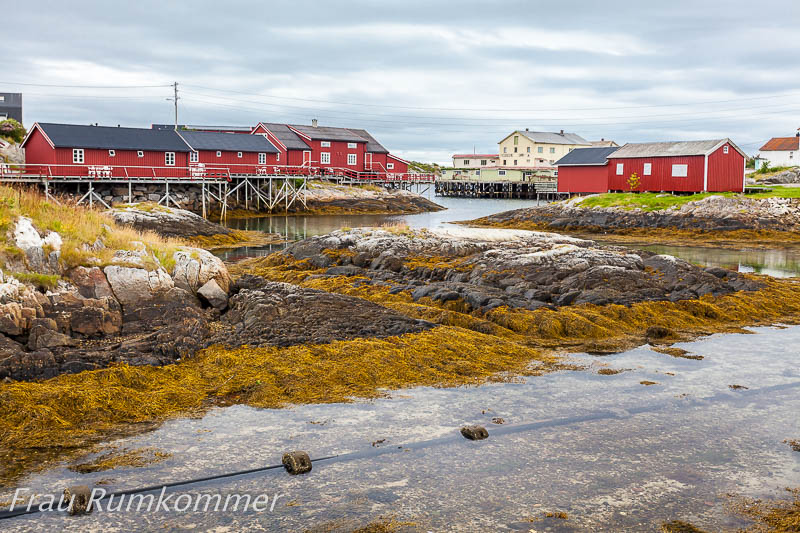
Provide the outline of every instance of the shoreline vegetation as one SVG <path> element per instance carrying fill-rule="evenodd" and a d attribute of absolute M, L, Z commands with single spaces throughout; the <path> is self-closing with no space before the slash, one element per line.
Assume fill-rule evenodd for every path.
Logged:
<path fill-rule="evenodd" d="M 124 364 L 36 381 L 0 383 L 0 451 L 6 460 L 0 478 L 5 485 L 34 468 L 72 457 L 111 437 L 150 430 L 172 417 L 201 416 L 208 408 L 238 404 L 275 409 L 298 403 L 350 402 L 357 398 L 375 398 L 406 387 L 472 385 L 576 368 L 566 354 L 577 352 L 612 353 L 647 343 L 662 346 L 717 332 L 741 332 L 744 326 L 800 322 L 800 283 L 701 268 L 645 252 L 635 253 L 550 234 L 507 237 L 483 229 L 441 234 L 398 226 L 381 229 L 341 231 L 297 243 L 282 252 L 232 265 L 234 278 L 229 312 L 209 322 L 208 345 L 171 364 L 131 366 Z M 559 285 L 590 284 L 583 262 L 596 263 L 600 293 L 534 295 L 551 303 L 524 305 L 516 287 L 561 271 Z M 338 313 L 340 317 L 298 339 L 293 330 Z M 642 294 L 664 294 L 660 301 L 637 300 L 630 281 L 641 285 Z M 686 299 L 669 300 L 676 290 L 696 290 L 705 294 L 685 292 Z M 576 303 L 583 298 L 610 298 L 607 304 Z M 302 314 L 287 308 L 300 297 Z M 682 280 L 693 280 L 692 289 L 682 289 Z M 259 310 L 261 320 L 253 322 L 253 310 Z M 622 267 L 626 275 L 613 280 Z M 287 294 L 276 303 L 275 294 Z M 646 265 L 661 265 L 664 272 Z"/>
<path fill-rule="evenodd" d="M 688 195 L 679 195 L 648 193 L 611 193 L 578 197 L 546 205 L 503 212 L 473 220 L 458 222 L 470 226 L 556 232 L 611 242 L 638 244 L 643 243 L 668 245 L 705 244 L 720 247 L 792 247 L 800 245 L 800 188 L 776 187 L 770 191 L 746 195 L 735 193 L 707 193 Z"/>

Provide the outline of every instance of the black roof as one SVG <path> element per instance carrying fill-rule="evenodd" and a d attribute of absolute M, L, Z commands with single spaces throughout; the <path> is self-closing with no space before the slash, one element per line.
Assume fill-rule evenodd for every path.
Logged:
<path fill-rule="evenodd" d="M 365 130 L 361 129 L 352 129 L 352 131 L 363 137 L 367 140 L 366 151 L 370 153 L 384 153 L 388 154 L 389 152 L 386 148 L 379 143 L 374 137 Z"/>
<path fill-rule="evenodd" d="M 287 149 L 297 149 L 308 150 L 310 147 L 297 133 L 293 131 L 285 124 L 261 122 L 263 125 L 280 140 Z"/>
<path fill-rule="evenodd" d="M 37 124 L 56 147 L 73 148 L 158 151 L 189 152 L 190 148 L 174 130 L 163 130 L 66 124 L 44 123 Z"/>
<path fill-rule="evenodd" d="M 245 152 L 277 153 L 278 151 L 263 135 L 256 135 L 232 133 L 224 133 L 197 131 L 179 131 L 180 136 L 195 150 L 201 150 Z"/>
<path fill-rule="evenodd" d="M 589 166 L 596 165 L 601 166 L 606 164 L 608 156 L 620 148 L 618 147 L 594 147 L 590 148 L 575 148 L 555 163 L 556 166 L 569 166 L 573 165 L 578 166 L 582 165 Z"/>
<path fill-rule="evenodd" d="M 183 131 L 183 130 L 200 131 L 225 132 L 240 132 L 249 133 L 253 129 L 249 126 L 225 126 L 203 125 L 194 125 L 178 124 L 178 130 Z M 175 130 L 175 124 L 157 124 L 155 123 L 151 125 L 151 129 L 166 130 Z"/>
<path fill-rule="evenodd" d="M 313 140 L 339 141 L 348 142 L 357 142 L 366 143 L 368 140 L 354 131 L 346 128 L 317 126 L 293 125 L 291 126 L 306 135 Z"/>

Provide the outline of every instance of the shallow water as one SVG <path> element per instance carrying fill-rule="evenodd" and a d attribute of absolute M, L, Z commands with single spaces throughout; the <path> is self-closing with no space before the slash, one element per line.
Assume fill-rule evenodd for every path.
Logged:
<path fill-rule="evenodd" d="M 244 219 L 231 219 L 226 223 L 231 228 L 263 231 L 280 234 L 284 240 L 293 241 L 316 235 L 326 234 L 344 227 L 380 226 L 384 224 L 405 223 L 414 228 L 432 228 L 444 226 L 452 222 L 469 220 L 504 211 L 538 205 L 536 201 L 528 200 L 454 198 L 432 196 L 428 190 L 427 197 L 448 209 L 443 211 L 410 215 L 346 215 L 261 217 Z M 778 277 L 792 277 L 800 275 L 800 248 L 780 249 L 725 249 L 696 246 L 630 245 L 631 247 L 644 249 L 663 254 L 673 255 L 702 266 L 718 266 L 741 272 L 753 272 Z M 261 247 L 248 247 L 219 252 L 220 257 L 229 260 L 235 260 L 247 257 L 266 255 L 284 248 L 286 243 Z"/>
<path fill-rule="evenodd" d="M 752 496 L 775 494 L 784 486 L 800 486 L 800 455 L 781 441 L 800 437 L 800 353 L 800 327 L 752 329 L 756 334 L 721 334 L 678 346 L 705 357 L 702 361 L 674 358 L 643 347 L 604 358 L 581 354 L 572 357 L 588 371 L 565 371 L 515 382 L 446 389 L 418 388 L 392 392 L 389 398 L 345 404 L 307 405 L 281 410 L 236 407 L 214 409 L 202 418 L 172 420 L 156 431 L 115 442 L 126 447 L 154 446 L 174 454 L 167 461 L 146 467 L 80 475 L 60 467 L 22 481 L 20 485 L 48 493 L 76 483 L 91 485 L 103 479 L 109 491 L 276 464 L 285 450 L 302 449 L 317 457 L 364 451 L 364 457 L 317 462 L 310 474 L 292 477 L 281 469 L 178 489 L 178 493 L 282 493 L 272 512 L 100 513 L 73 518 L 51 512 L 1 522 L 3 530 L 95 530 L 168 529 L 296 531 L 337 521 L 355 527 L 387 514 L 416 524 L 419 531 L 622 531 L 656 531 L 663 520 L 682 519 L 711 530 L 740 525 L 726 511 L 727 493 Z M 491 437 L 475 443 L 461 438 L 457 428 L 466 423 L 485 424 Z M 542 519 L 546 511 L 566 511 L 569 520 Z M 605 366 L 626 371 L 607 377 L 594 372 Z M 596 418 L 570 422 L 564 418 L 594 414 Z M 441 439 L 426 447 L 414 447 L 414 442 Z M 492 424 L 492 417 L 503 417 L 505 425 Z M 0 501 L 11 499 L 8 491 L 1 491 Z M 658 383 L 649 387 L 639 383 L 644 379 Z M 749 389 L 730 390 L 735 383 Z"/>

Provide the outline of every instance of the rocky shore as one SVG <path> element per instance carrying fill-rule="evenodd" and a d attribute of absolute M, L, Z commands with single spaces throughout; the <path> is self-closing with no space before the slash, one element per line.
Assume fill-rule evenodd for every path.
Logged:
<path fill-rule="evenodd" d="M 310 181 L 308 185 L 308 190 L 306 198 L 308 212 L 320 214 L 336 214 L 340 213 L 355 214 L 409 214 L 442 210 L 443 207 L 414 192 L 399 189 L 391 190 L 376 186 L 354 186 L 336 185 L 331 183 Z"/>
<path fill-rule="evenodd" d="M 578 198 L 546 205 L 509 211 L 492 215 L 465 223 L 482 226 L 590 233 L 636 233 L 645 230 L 664 230 L 721 234 L 727 232 L 774 232 L 776 237 L 792 241 L 800 227 L 800 198 L 754 198 L 742 196 L 729 196 L 714 195 L 658 211 L 639 208 L 607 207 L 584 207 L 584 198 Z"/>

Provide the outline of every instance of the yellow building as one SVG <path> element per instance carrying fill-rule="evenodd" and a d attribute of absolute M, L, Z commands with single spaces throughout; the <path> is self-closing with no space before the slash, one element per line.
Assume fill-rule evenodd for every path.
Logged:
<path fill-rule="evenodd" d="M 514 131 L 498 143 L 499 147 L 499 154 L 498 167 L 534 169 L 545 171 L 551 175 L 555 175 L 556 169 L 554 163 L 575 148 L 591 147 L 591 143 L 574 133 L 556 132 L 534 132 L 527 129 Z"/>

